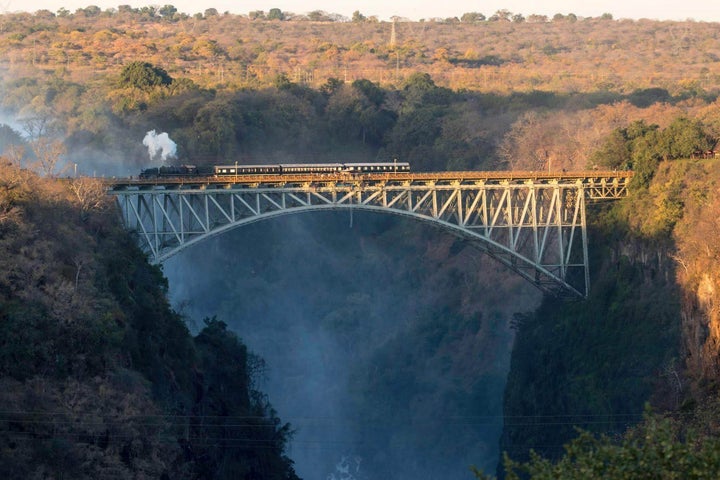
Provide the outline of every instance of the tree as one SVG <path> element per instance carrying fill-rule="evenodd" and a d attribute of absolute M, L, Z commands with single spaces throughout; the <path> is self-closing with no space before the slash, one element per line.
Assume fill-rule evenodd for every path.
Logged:
<path fill-rule="evenodd" d="M 189 154 L 194 157 L 209 158 L 226 158 L 238 153 L 238 141 L 241 136 L 242 120 L 239 110 L 234 103 L 223 100 L 207 101 L 198 109 L 193 119 L 193 125 L 178 135 Z"/>
<path fill-rule="evenodd" d="M 548 170 L 553 167 L 552 162 L 554 155 L 553 143 L 557 133 L 556 128 L 550 127 L 551 123 L 548 119 L 548 115 L 530 111 L 522 115 L 513 125 L 504 138 L 499 148 L 500 154 L 505 160 L 511 170 L 519 169 L 528 170 Z"/>
<path fill-rule="evenodd" d="M 159 86 L 167 86 L 171 84 L 173 80 L 170 76 L 164 69 L 155 66 L 147 62 L 135 61 L 125 66 L 120 74 L 120 86 L 136 88 L 143 90 L 147 90 Z"/>
<path fill-rule="evenodd" d="M 278 8 L 271 8 L 268 13 L 267 15 L 267 19 L 270 20 L 277 20 L 281 21 L 285 19 L 285 14 Z"/>
<path fill-rule="evenodd" d="M 513 13 L 506 9 L 502 9 L 497 11 L 491 16 L 489 20 L 492 21 L 510 21 Z"/>
<path fill-rule="evenodd" d="M 664 129 L 659 137 L 659 146 L 661 150 L 661 154 L 664 159 L 690 158 L 694 155 L 701 154 L 713 148 L 715 142 L 709 135 L 705 133 L 704 128 L 701 122 L 696 120 L 692 120 L 686 117 L 679 117 L 674 120 L 666 129 Z"/>
<path fill-rule="evenodd" d="M 615 129 L 606 139 L 598 150 L 594 152 L 590 158 L 590 163 L 591 167 L 595 167 L 599 166 L 613 168 L 619 168 L 630 163 L 630 149 L 624 132 L 620 129 Z"/>
<path fill-rule="evenodd" d="M 65 146 L 62 141 L 56 138 L 58 131 L 48 111 L 22 120 L 23 127 L 27 135 L 29 145 L 36 161 L 35 168 L 46 176 L 51 177 L 55 175 L 62 155 L 66 152 Z"/>
<path fill-rule="evenodd" d="M 369 100 L 378 107 L 384 102 L 386 94 L 378 85 L 366 79 L 359 79 L 352 82 L 352 87 L 363 94 Z"/>
<path fill-rule="evenodd" d="M 88 177 L 73 178 L 68 184 L 68 187 L 78 204 L 82 216 L 84 217 L 90 211 L 108 207 L 108 199 L 103 182 L 99 179 Z"/>
<path fill-rule="evenodd" d="M 134 13 L 137 11 L 131 6 L 132 5 L 122 4 L 118 6 L 118 13 L 129 15 Z"/>
<path fill-rule="evenodd" d="M 66 149 L 63 143 L 59 140 L 46 137 L 40 137 L 30 142 L 32 150 L 38 162 L 39 169 L 45 176 L 52 177 L 57 173 L 56 171 L 62 155 L 66 153 Z"/>
<path fill-rule="evenodd" d="M 159 14 L 164 17 L 171 18 L 177 13 L 177 9 L 175 6 L 171 5 L 168 4 L 160 8 L 158 11 Z"/>
<path fill-rule="evenodd" d="M 460 21 L 464 23 L 477 23 L 485 21 L 486 17 L 482 13 L 476 12 L 468 12 L 461 15 Z"/>
<path fill-rule="evenodd" d="M 596 437 L 587 432 L 581 431 L 578 437 L 565 445 L 565 455 L 556 462 L 552 462 L 532 451 L 530 461 L 523 463 L 514 462 L 506 454 L 504 463 L 507 480 L 517 480 L 524 478 L 540 480 L 551 479 L 583 480 L 588 479 L 625 479 L 629 480 L 652 479 L 700 479 L 717 478 L 720 473 L 720 439 L 711 435 L 701 434 L 693 430 L 685 431 L 674 420 L 649 415 L 641 425 L 628 431 L 619 442 L 605 436 Z M 476 478 L 483 480 L 492 479 L 475 468 Z"/>
<path fill-rule="evenodd" d="M 545 15 L 536 14 L 532 14 L 527 17 L 527 22 L 530 23 L 544 23 L 548 22 L 548 17 Z"/>
<path fill-rule="evenodd" d="M 356 80 L 349 87 L 339 80 L 331 78 L 321 89 L 328 98 L 325 114 L 328 126 L 328 136 L 340 143 L 354 142 L 359 140 L 363 145 L 370 145 L 374 147 L 381 147 L 385 135 L 393 125 L 395 120 L 394 114 L 382 107 L 385 97 L 385 92 L 371 81 L 364 79 Z"/>
<path fill-rule="evenodd" d="M 291 89 L 294 84 L 288 77 L 285 73 L 281 73 L 276 75 L 273 82 L 274 86 L 279 90 L 287 90 Z"/>
<path fill-rule="evenodd" d="M 364 22 L 367 20 L 365 16 L 357 10 L 353 12 L 352 17 L 352 22 L 359 23 Z"/>
<path fill-rule="evenodd" d="M 100 15 L 101 11 L 100 7 L 93 5 L 91 5 L 83 9 L 82 8 L 77 10 L 76 13 L 79 14 L 83 15 L 86 17 L 96 17 Z"/>
<path fill-rule="evenodd" d="M 307 16 L 309 20 L 314 21 L 320 22 L 321 21 L 326 21 L 328 20 L 326 12 L 325 12 L 321 10 L 316 10 L 309 12 Z"/>
<path fill-rule="evenodd" d="M 199 417 L 192 422 L 190 436 L 195 439 L 195 448 L 199 450 L 200 478 L 260 478 L 284 480 L 299 480 L 294 471 L 292 462 L 282 453 L 292 434 L 289 424 L 281 424 L 270 404 L 262 394 L 249 388 L 252 383 L 249 359 L 252 355 L 233 332 L 229 331 L 225 322 L 213 318 L 204 320 L 205 326 L 195 339 L 195 343 L 203 372 L 200 400 L 193 410 Z M 254 451 L 246 447 L 253 444 L 263 446 Z M 246 448 L 237 448 L 238 444 Z"/>
<path fill-rule="evenodd" d="M 330 96 L 336 91 L 341 88 L 344 83 L 343 81 L 338 79 L 334 77 L 329 77 L 325 84 L 320 87 L 320 92 L 327 96 Z"/>

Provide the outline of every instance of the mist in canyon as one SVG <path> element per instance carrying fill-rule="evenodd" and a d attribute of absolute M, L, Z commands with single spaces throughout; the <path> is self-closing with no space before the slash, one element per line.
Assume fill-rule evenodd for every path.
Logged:
<path fill-rule="evenodd" d="M 513 339 L 512 314 L 532 310 L 541 296 L 527 283 L 486 257 L 479 249 L 436 228 L 390 215 L 338 211 L 287 216 L 246 226 L 189 248 L 164 263 L 172 305 L 186 317 L 193 332 L 201 327 L 203 318 L 215 316 L 228 324 L 263 361 L 256 370 L 257 388 L 266 394 L 283 422 L 290 422 L 295 432 L 288 454 L 295 462 L 298 474 L 304 479 L 468 479 L 470 464 L 492 473 L 498 460 L 498 439 L 502 430 L 502 400 Z"/>

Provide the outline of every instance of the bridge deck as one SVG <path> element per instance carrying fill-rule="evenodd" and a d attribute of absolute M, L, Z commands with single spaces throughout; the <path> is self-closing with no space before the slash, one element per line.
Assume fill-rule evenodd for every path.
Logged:
<path fill-rule="evenodd" d="M 134 177 L 113 179 L 108 182 L 112 190 L 121 190 L 129 187 L 150 188 L 156 186 L 215 186 L 223 188 L 233 185 L 242 185 L 256 187 L 260 185 L 276 186 L 333 183 L 367 183 L 372 184 L 393 182 L 410 183 L 483 184 L 522 183 L 533 182 L 546 183 L 561 182 L 566 183 L 579 181 L 588 185 L 617 183 L 625 185 L 634 174 L 630 171 L 567 171 L 553 172 L 531 171 L 449 171 L 445 172 L 419 172 L 364 174 L 356 175 L 344 173 L 330 174 L 259 175 L 163 177 L 143 179 Z"/>

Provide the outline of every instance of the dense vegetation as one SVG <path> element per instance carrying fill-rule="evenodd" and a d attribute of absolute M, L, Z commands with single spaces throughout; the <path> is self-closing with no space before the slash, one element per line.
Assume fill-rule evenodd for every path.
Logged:
<path fill-rule="evenodd" d="M 589 300 L 577 305 L 559 305 L 547 300 L 534 314 L 516 318 L 519 327 L 505 399 L 506 427 L 501 448 L 509 455 L 504 464 L 509 479 L 523 472 L 533 478 L 715 478 L 719 473 L 716 419 L 717 411 L 716 354 L 707 355 L 714 336 L 703 328 L 713 329 L 711 311 L 698 326 L 697 302 L 714 302 L 711 291 L 718 257 L 713 240 L 717 231 L 717 188 L 720 172 L 715 160 L 664 160 L 661 148 L 635 183 L 632 195 L 616 205 L 599 209 L 593 215 L 593 248 L 596 279 Z M 658 413 L 649 413 L 637 427 L 626 430 L 640 420 L 641 405 L 650 402 Z M 638 137 L 631 134 L 625 141 L 630 152 Z M 656 129 L 646 127 L 643 131 L 662 136 Z M 695 301 L 693 291 L 699 291 Z"/>
<path fill-rule="evenodd" d="M 532 452 L 532 460 L 526 463 L 519 463 L 506 456 L 503 463 L 507 472 L 506 479 L 517 480 L 522 478 L 543 479 L 615 479 L 619 478 L 632 479 L 654 478 L 681 479 L 700 479 L 716 478 L 720 472 L 720 463 L 717 453 L 720 448 L 716 429 L 706 423 L 717 416 L 717 404 L 693 417 L 679 415 L 674 418 L 649 415 L 640 425 L 632 427 L 618 440 L 604 435 L 599 437 L 583 432 L 565 446 L 562 458 L 554 463 Z M 475 468 L 477 478 L 488 478 Z"/>
<path fill-rule="evenodd" d="M 62 11 L 0 15 L 0 68 L 4 69 L 1 106 L 23 121 L 15 128 L 32 141 L 44 136 L 63 140 L 66 162 L 78 165 L 79 172 L 135 173 L 148 159 L 141 141 L 147 130 L 165 131 L 177 142 L 180 160 L 193 162 L 230 161 L 253 162 L 335 158 L 408 160 L 423 169 L 508 168 L 558 169 L 591 167 L 590 156 L 613 130 L 638 119 L 665 128 L 678 116 L 700 121 L 714 138 L 720 133 L 720 116 L 716 101 L 720 83 L 712 68 L 719 57 L 713 24 L 689 22 L 615 21 L 610 17 L 581 19 L 561 15 L 551 19 L 534 16 L 521 21 L 504 11 L 489 17 L 468 15 L 457 21 L 398 22 L 395 46 L 390 45 L 390 23 L 367 21 L 335 22 L 324 16 L 309 21 L 292 15 L 218 15 L 211 10 L 191 17 L 168 8 Z"/>
<path fill-rule="evenodd" d="M 397 418 L 384 442 L 367 441 L 363 456 L 394 461 L 410 446 L 424 457 L 405 466 L 411 476 L 427 470 L 465 436 L 444 428 L 437 411 L 466 418 L 496 411 L 499 405 L 483 395 L 483 382 L 499 390 L 501 366 L 473 356 L 480 343 L 504 330 L 512 313 L 518 334 L 505 400 L 507 423 L 501 447 L 519 462 L 528 459 L 528 446 L 557 461 L 579 426 L 612 436 L 595 441 L 583 434 L 557 466 L 539 459 L 521 467 L 509 460 L 508 471 L 527 469 L 539 478 L 574 467 L 597 454 L 603 467 L 653 454 L 701 456 L 717 449 L 699 419 L 716 418 L 712 401 L 720 376 L 717 290 L 718 178 L 712 158 L 720 132 L 717 25 L 711 23 L 634 21 L 566 16 L 525 18 L 502 11 L 488 18 L 472 12 L 458 19 L 395 23 L 396 42 L 389 41 L 392 25 L 358 14 L 348 23 L 318 11 L 303 17 L 276 10 L 240 16 L 210 10 L 188 17 L 169 5 L 162 7 L 0 14 L 1 106 L 9 121 L 0 127 L 0 152 L 13 166 L 3 166 L 0 217 L 2 255 L 0 363 L 3 401 L 11 414 L 4 418 L 2 472 L 22 476 L 52 472 L 80 478 L 99 471 L 194 477 L 294 478 L 283 448 L 289 434 L 263 397 L 248 386 L 257 362 L 221 320 L 207 320 L 192 338 L 180 318 L 167 308 L 162 276 L 117 228 L 94 182 L 77 179 L 55 184 L 16 167 L 28 167 L 50 177 L 72 174 L 135 174 L 151 160 L 141 140 L 149 130 L 165 131 L 178 145 L 178 161 L 197 163 L 403 159 L 417 170 L 630 168 L 636 171 L 632 197 L 614 207 L 592 206 L 593 288 L 587 303 L 563 305 L 547 299 L 535 313 L 526 312 L 531 302 L 501 312 L 473 300 L 494 287 L 451 262 L 469 258 L 465 246 L 399 223 L 374 221 L 350 250 L 322 243 L 329 255 L 310 279 L 339 268 L 420 292 L 422 310 L 390 310 L 386 318 L 373 317 L 367 284 L 340 283 L 353 274 L 332 274 L 328 292 L 314 293 L 306 280 L 303 301 L 316 307 L 322 335 L 336 335 L 356 362 L 350 399 L 359 422 Z M 249 311 L 236 323 L 223 316 L 233 329 L 260 316 L 264 288 L 288 288 L 285 266 L 263 257 L 274 253 L 268 242 L 241 274 L 224 278 L 228 291 L 260 292 L 260 298 L 237 298 Z M 427 260 L 422 266 L 401 267 L 397 278 L 387 273 L 385 251 L 402 255 L 403 249 Z M 620 440 L 618 435 L 640 420 L 646 400 L 662 411 L 683 411 L 687 416 L 651 417 Z M 495 450 L 477 442 L 478 462 L 485 468 Z M 358 251 L 375 253 L 365 264 L 338 260 Z M 328 220 L 314 224 L 330 238 L 342 238 Z M 241 309 L 229 300 L 216 309 L 225 314 Z M 243 417 L 260 424 L 222 422 Z M 465 448 L 462 462 L 474 456 Z"/>
<path fill-rule="evenodd" d="M 0 419 L 0 471 L 4 478 L 139 478 L 296 478 L 291 463 L 282 453 L 289 436 L 288 426 L 281 425 L 263 395 L 251 388 L 252 359 L 244 345 L 217 319 L 208 320 L 199 335 L 193 339 L 181 318 L 169 308 L 165 295 L 168 285 L 157 268 L 149 266 L 129 235 L 120 229 L 102 184 L 89 178 L 61 182 L 40 178 L 3 161 L 0 172 L 0 372 L 2 415 Z"/>

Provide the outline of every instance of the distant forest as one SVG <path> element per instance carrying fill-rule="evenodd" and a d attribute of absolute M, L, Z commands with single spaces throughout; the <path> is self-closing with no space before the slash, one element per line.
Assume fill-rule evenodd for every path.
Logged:
<path fill-rule="evenodd" d="M 198 163 L 216 162 L 329 161 L 339 156 L 361 160 L 403 159 L 423 169 L 577 169 L 598 167 L 598 155 L 611 135 L 638 121 L 662 129 L 681 118 L 699 124 L 706 138 L 720 138 L 720 115 L 716 100 L 720 89 L 720 46 L 717 23 L 615 20 L 607 14 L 597 18 L 579 18 L 575 14 L 525 17 L 503 10 L 488 16 L 471 11 L 458 18 L 384 22 L 357 12 L 349 19 L 319 11 L 300 16 L 274 9 L 242 15 L 224 14 L 212 8 L 190 16 L 167 4 L 161 7 L 63 10 L 0 15 L 1 105 L 14 132 L 30 144 L 24 144 L 10 132 L 0 133 L 0 145 L 7 156 L 43 163 L 42 171 L 58 173 L 55 162 L 47 161 L 48 144 L 38 152 L 32 143 L 43 137 L 63 143 L 51 153 L 84 172 L 130 173 L 149 160 L 140 139 L 150 130 L 166 131 L 178 144 L 178 159 Z M 633 165 L 613 160 L 609 163 L 629 169 Z M 707 140 L 695 143 L 695 150 L 704 150 Z M 8 155 L 7 145 L 23 146 Z M 112 169 L 121 162 L 128 170 Z"/>

